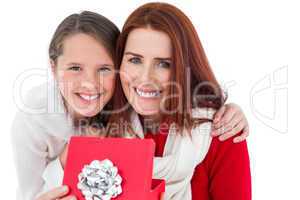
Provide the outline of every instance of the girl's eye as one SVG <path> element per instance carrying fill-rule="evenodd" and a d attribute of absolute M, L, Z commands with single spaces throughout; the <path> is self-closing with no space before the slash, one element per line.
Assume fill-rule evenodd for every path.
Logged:
<path fill-rule="evenodd" d="M 129 61 L 130 62 L 134 64 L 140 64 L 141 63 L 141 59 L 138 57 L 132 57 L 134 58 L 130 58 Z"/>
<path fill-rule="evenodd" d="M 98 72 L 102 73 L 106 73 L 112 71 L 109 67 L 102 67 L 98 69 Z"/>
<path fill-rule="evenodd" d="M 81 67 L 79 66 L 72 66 L 68 68 L 68 70 L 75 71 L 81 71 Z"/>
<path fill-rule="evenodd" d="M 158 66 L 164 68 L 170 68 L 170 63 L 166 61 L 162 61 L 158 63 Z"/>

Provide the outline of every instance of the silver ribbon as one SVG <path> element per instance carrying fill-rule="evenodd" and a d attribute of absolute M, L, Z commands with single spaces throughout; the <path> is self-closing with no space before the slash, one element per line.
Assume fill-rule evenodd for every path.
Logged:
<path fill-rule="evenodd" d="M 86 200 L 109 200 L 116 197 L 122 193 L 122 189 L 121 185 L 122 181 L 122 177 L 118 173 L 118 168 L 114 166 L 112 162 L 108 159 L 106 159 L 101 161 L 97 160 L 92 161 L 89 165 L 85 165 L 81 172 L 78 176 L 79 181 L 77 185 L 78 189 L 80 189 Z"/>

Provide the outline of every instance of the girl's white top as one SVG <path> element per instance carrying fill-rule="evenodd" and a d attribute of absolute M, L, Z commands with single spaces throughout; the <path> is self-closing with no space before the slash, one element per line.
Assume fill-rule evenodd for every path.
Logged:
<path fill-rule="evenodd" d="M 23 106 L 19 107 L 13 122 L 11 132 L 13 150 L 18 182 L 17 197 L 18 200 L 33 200 L 42 189 L 45 183 L 42 177 L 44 171 L 49 162 L 55 159 L 63 149 L 64 146 L 71 136 L 76 133 L 73 129 L 72 122 L 67 116 L 66 112 L 65 112 L 61 95 L 58 90 L 55 83 L 46 83 L 34 88 L 26 95 Z"/>

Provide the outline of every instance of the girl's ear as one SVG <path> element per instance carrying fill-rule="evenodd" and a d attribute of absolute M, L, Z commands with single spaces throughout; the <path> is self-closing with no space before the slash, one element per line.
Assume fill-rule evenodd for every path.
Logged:
<path fill-rule="evenodd" d="M 49 61 L 50 61 L 51 70 L 54 78 L 56 78 L 56 73 L 55 75 L 56 69 L 56 64 L 54 60 L 50 59 Z"/>

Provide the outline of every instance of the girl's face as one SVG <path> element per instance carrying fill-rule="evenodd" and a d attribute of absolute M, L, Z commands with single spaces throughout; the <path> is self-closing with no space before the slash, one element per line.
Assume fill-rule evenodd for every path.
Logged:
<path fill-rule="evenodd" d="M 136 112 L 145 116 L 156 115 L 160 113 L 160 108 L 168 95 L 169 89 L 168 85 L 171 77 L 171 56 L 172 48 L 170 39 L 166 33 L 148 28 L 138 28 L 131 31 L 127 39 L 124 55 L 122 60 L 120 76 L 124 92 L 129 102 Z"/>
<path fill-rule="evenodd" d="M 63 53 L 58 58 L 56 64 L 52 63 L 53 70 L 55 79 L 58 81 L 59 88 L 67 104 L 68 112 L 72 113 L 75 118 L 88 117 L 92 117 L 99 113 L 111 98 L 114 91 L 115 83 L 115 77 L 113 60 L 111 58 L 104 47 L 99 42 L 89 35 L 78 33 L 65 39 L 63 43 Z"/>

